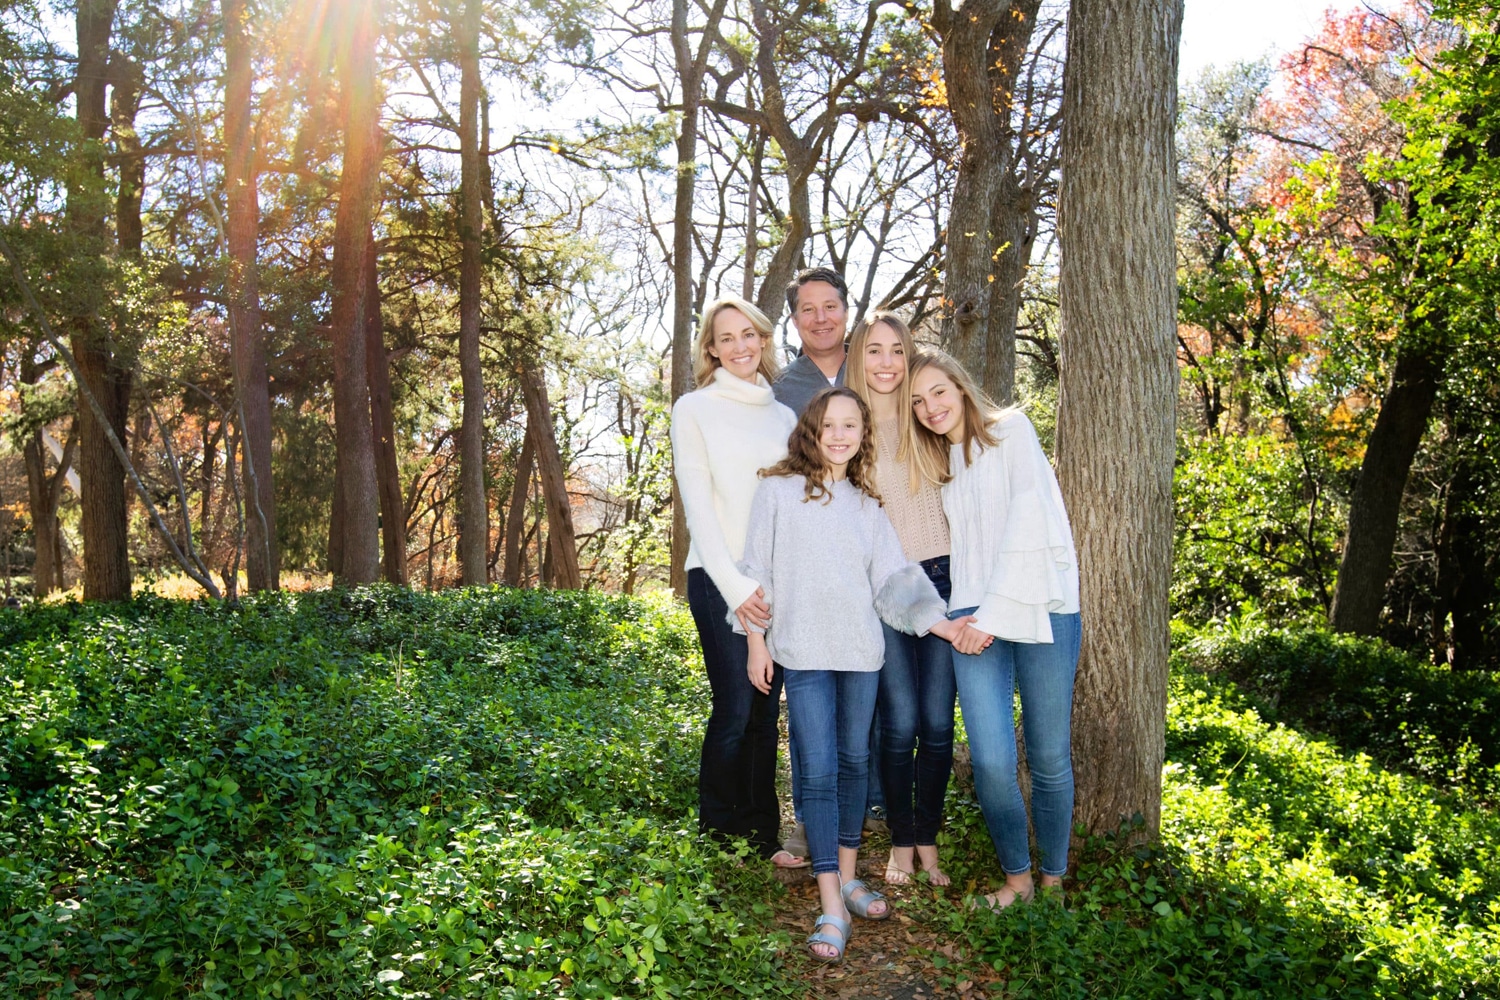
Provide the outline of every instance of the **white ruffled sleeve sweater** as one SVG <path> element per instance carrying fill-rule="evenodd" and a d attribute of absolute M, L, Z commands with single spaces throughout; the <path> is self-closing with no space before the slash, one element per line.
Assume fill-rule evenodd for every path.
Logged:
<path fill-rule="evenodd" d="M 770 385 L 758 374 L 755 383 L 738 378 L 720 366 L 711 382 L 679 398 L 672 411 L 671 432 L 675 475 L 690 535 L 686 569 L 704 568 L 732 611 L 755 592 L 760 583 L 739 571 L 753 499 L 759 484 L 758 471 L 783 459 L 787 452 L 787 441 L 797 422 L 792 411 L 775 400 Z"/>
<path fill-rule="evenodd" d="M 1008 410 L 992 428 L 1000 440 L 997 446 L 980 450 L 966 466 L 961 444 L 950 448 L 951 481 L 941 488 L 952 540 L 950 610 L 977 607 L 975 628 L 1001 639 L 1029 643 L 1053 642 L 1049 614 L 1079 612 L 1079 572 L 1071 530 L 1056 478 L 1029 420 L 1018 410 Z"/>

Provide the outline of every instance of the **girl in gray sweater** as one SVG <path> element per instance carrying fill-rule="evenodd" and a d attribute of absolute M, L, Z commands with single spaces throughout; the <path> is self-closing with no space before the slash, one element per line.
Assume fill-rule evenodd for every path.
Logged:
<path fill-rule="evenodd" d="M 869 753 L 868 739 L 884 651 L 882 620 L 904 633 L 936 634 L 952 642 L 968 626 L 965 620 L 948 621 L 945 605 L 920 567 L 907 561 L 873 484 L 874 456 L 869 410 L 852 390 L 841 387 L 820 391 L 805 411 L 788 441 L 788 458 L 764 471 L 754 498 L 741 571 L 760 583 L 774 615 L 768 632 L 746 621 L 736 625 L 748 633 L 750 682 L 763 692 L 769 691 L 778 671 L 784 671 L 789 721 L 796 731 L 809 845 L 823 910 L 807 943 L 814 957 L 827 961 L 841 960 L 849 934 L 848 913 L 879 920 L 890 914 L 885 899 L 854 877 L 863 823 Z"/>

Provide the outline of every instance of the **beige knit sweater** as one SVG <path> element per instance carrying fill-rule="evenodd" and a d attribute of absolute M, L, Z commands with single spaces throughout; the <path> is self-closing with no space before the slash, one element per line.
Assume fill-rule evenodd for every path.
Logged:
<path fill-rule="evenodd" d="M 908 467 L 897 460 L 897 421 L 892 419 L 874 424 L 877 458 L 875 481 L 886 510 L 908 560 L 916 562 L 950 554 L 950 537 L 940 489 L 921 479 L 919 490 L 914 494 L 910 491 Z"/>

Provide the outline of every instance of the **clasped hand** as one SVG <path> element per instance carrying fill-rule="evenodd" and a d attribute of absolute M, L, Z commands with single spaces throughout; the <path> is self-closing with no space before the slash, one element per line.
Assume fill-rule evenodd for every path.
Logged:
<path fill-rule="evenodd" d="M 933 625 L 928 631 L 949 641 L 958 652 L 970 655 L 976 654 L 989 646 L 993 640 L 992 636 L 973 627 L 972 623 L 977 620 L 975 616 L 969 615 L 958 619 L 944 619 Z"/>

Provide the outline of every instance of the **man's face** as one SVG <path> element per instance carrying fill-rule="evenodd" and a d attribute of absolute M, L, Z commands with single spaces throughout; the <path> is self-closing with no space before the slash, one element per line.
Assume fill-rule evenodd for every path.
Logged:
<path fill-rule="evenodd" d="M 838 291 L 833 285 L 823 281 L 809 281 L 798 289 L 797 304 L 792 317 L 806 353 L 816 356 L 841 352 L 847 325 L 848 313 Z"/>

